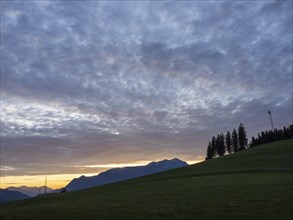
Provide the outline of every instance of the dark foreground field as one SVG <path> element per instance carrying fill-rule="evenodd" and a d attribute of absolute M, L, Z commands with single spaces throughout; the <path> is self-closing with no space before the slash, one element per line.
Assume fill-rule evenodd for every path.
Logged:
<path fill-rule="evenodd" d="M 0 210 L 1 220 L 12 219 L 95 219 L 99 220 L 106 219 L 209 219 L 234 219 L 238 220 L 257 219 L 291 219 L 293 212 L 293 140 L 288 140 L 260 146 L 248 150 L 198 164 L 131 180 L 92 188 L 85 190 L 24 200 L 3 205 Z"/>

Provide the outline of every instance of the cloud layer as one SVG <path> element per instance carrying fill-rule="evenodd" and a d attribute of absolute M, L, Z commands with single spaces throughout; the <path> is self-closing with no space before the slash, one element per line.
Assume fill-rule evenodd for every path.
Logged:
<path fill-rule="evenodd" d="M 292 1 L 235 2 L 167 1 L 118 1 L 113 2 L 97 1 L 10 1 L 2 3 L 1 14 L 1 165 L 14 168 L 4 170 L 2 175 L 76 172 L 73 167 L 83 164 L 126 163 L 176 157 L 188 160 L 196 160 L 205 154 L 205 147 L 211 136 L 235 128 L 243 121 L 249 135 L 255 135 L 258 131 L 269 128 L 267 110 L 271 110 L 277 127 L 292 124 Z"/>

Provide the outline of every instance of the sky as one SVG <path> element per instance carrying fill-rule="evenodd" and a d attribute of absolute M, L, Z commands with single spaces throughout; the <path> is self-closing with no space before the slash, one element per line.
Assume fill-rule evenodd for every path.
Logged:
<path fill-rule="evenodd" d="M 74 176 L 96 174 L 111 167 L 146 164 L 151 161 L 177 158 L 193 163 L 204 159 L 207 145 L 213 135 L 237 128 L 240 123 L 244 124 L 249 138 L 266 129 L 271 129 L 267 111 L 271 110 L 275 127 L 280 128 L 292 124 L 292 5 L 290 1 L 59 1 L 1 1 L 1 182 L 1 186 L 38 185 L 48 175 L 49 186 L 58 187 L 63 186 Z"/>

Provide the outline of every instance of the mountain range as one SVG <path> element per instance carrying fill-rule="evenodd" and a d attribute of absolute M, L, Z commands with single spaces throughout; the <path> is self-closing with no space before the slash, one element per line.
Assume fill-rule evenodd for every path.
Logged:
<path fill-rule="evenodd" d="M 152 162 L 144 166 L 130 167 L 118 168 L 110 169 L 95 176 L 85 177 L 84 175 L 74 179 L 64 188 L 68 191 L 72 191 L 92 187 L 106 184 L 120 181 L 133 178 L 142 176 L 167 170 L 181 167 L 189 165 L 187 163 L 176 158 L 169 160 L 164 160 L 156 162 Z M 9 187 L 5 189 L 0 189 L 0 202 L 5 202 L 23 199 L 34 197 L 40 194 L 45 194 L 45 186 L 37 187 L 33 187 L 21 186 L 19 187 Z M 47 193 L 59 193 L 63 188 L 54 190 L 54 189 L 47 187 Z"/>
<path fill-rule="evenodd" d="M 18 187 L 9 187 L 5 189 L 12 191 L 17 191 L 25 194 L 31 197 L 37 196 L 37 195 L 45 193 L 45 186 L 37 187 L 33 187 L 22 186 Z M 54 189 L 47 187 L 46 186 L 47 190 L 46 188 L 47 193 L 50 193 L 54 191 Z"/>
<path fill-rule="evenodd" d="M 187 163 L 176 158 L 169 160 L 164 160 L 157 162 L 152 162 L 144 166 L 131 167 L 117 168 L 111 169 L 101 173 L 95 176 L 86 177 L 83 175 L 78 178 L 75 178 L 65 187 L 67 191 L 72 191 L 92 187 L 106 184 L 120 181 L 133 178 L 142 176 L 167 170 L 181 167 L 189 165 Z"/>

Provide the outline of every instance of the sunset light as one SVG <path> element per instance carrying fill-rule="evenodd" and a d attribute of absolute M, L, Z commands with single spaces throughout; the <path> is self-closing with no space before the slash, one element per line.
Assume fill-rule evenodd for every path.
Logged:
<path fill-rule="evenodd" d="M 243 220 L 249 219 L 258 220 L 286 219 L 293 216 L 292 186 L 293 186 L 290 141 L 293 137 L 292 113 L 293 65 L 293 2 L 288 0 L 69 0 L 0 0 L 0 7 L 0 172 L 0 220 L 37 219 L 51 220 L 112 219 L 195 219 L 216 220 L 220 218 Z"/>

